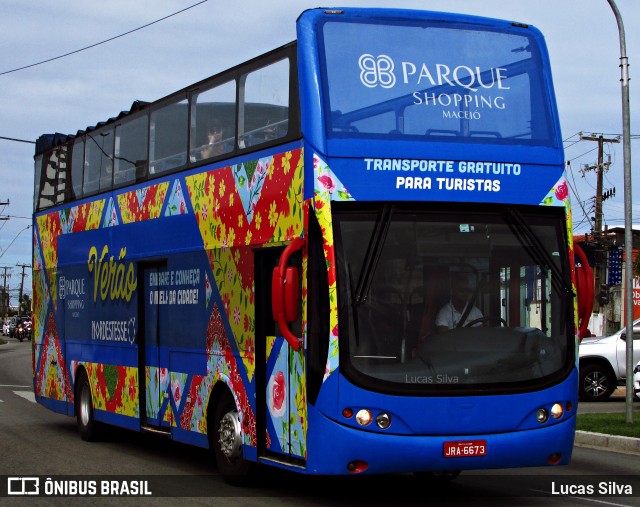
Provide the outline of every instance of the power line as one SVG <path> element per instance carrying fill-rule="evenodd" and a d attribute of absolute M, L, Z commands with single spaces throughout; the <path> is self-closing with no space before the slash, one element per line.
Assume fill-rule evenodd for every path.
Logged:
<path fill-rule="evenodd" d="M 31 229 L 31 224 L 18 232 L 17 234 L 7 246 L 0 254 L 0 260 L 17 239 L 20 234 L 26 230 Z"/>
<path fill-rule="evenodd" d="M 86 50 L 106 43 L 125 36 L 160 22 L 207 2 L 209 0 L 202 0 L 202 1 L 166 16 L 121 34 L 76 50 L 51 58 L 42 61 L 6 71 L 0 72 L 0 76 L 26 69 L 66 57 Z"/>
<path fill-rule="evenodd" d="M 35 141 L 25 140 L 21 139 L 13 138 L 2 136 L 0 136 L 0 139 L 18 142 L 26 143 L 35 144 Z"/>
<path fill-rule="evenodd" d="M 597 150 L 598 149 L 597 147 L 582 153 L 582 154 L 572 158 L 568 161 L 573 161 L 586 155 L 592 152 Z"/>
<path fill-rule="evenodd" d="M 8 219 L 21 219 L 32 220 L 32 217 L 19 216 L 13 215 L 0 215 L 4 218 L 5 217 Z"/>

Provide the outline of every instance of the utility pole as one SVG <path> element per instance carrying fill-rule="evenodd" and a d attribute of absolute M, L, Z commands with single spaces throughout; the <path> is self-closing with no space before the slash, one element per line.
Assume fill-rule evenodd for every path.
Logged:
<path fill-rule="evenodd" d="M 10 298 L 8 294 L 7 287 L 7 278 L 10 278 L 11 274 L 7 274 L 7 270 L 12 268 L 5 266 L 1 268 L 4 270 L 3 279 L 3 285 L 2 300 L 0 301 L 0 305 L 2 308 L 2 318 L 7 314 L 10 307 Z"/>
<path fill-rule="evenodd" d="M 633 251 L 632 244 L 633 239 L 632 232 L 632 201 L 630 127 L 629 78 L 629 66 L 626 48 L 626 40 L 623 20 L 614 0 L 607 0 L 616 18 L 619 35 L 620 54 L 622 113 L 624 173 L 625 232 L 625 243 L 624 247 L 625 257 L 624 267 L 625 271 L 625 326 L 627 330 L 626 351 L 626 371 L 631 372 L 633 367 L 634 334 L 633 329 L 633 308 L 632 291 L 633 287 L 632 262 Z M 633 377 L 629 373 L 626 377 L 626 423 L 633 423 Z"/>
<path fill-rule="evenodd" d="M 605 170 L 607 170 L 611 162 L 604 163 L 604 143 L 620 143 L 619 138 L 605 138 L 602 134 L 587 136 L 580 133 L 580 140 L 593 141 L 598 143 L 598 160 L 596 166 L 586 166 L 583 171 L 595 170 L 597 180 L 596 185 L 594 225 L 593 232 L 595 248 L 594 254 L 594 292 L 597 296 L 594 300 L 593 312 L 598 313 L 601 306 L 604 306 L 608 300 L 608 287 L 604 281 L 606 270 L 606 263 L 607 259 L 605 245 L 607 244 L 605 239 L 602 234 L 602 227 L 603 219 L 602 204 L 605 199 L 615 194 L 615 189 L 612 191 L 607 191 L 607 196 L 603 191 L 603 177 Z"/>
<path fill-rule="evenodd" d="M 592 169 L 596 169 L 597 180 L 595 202 L 595 212 L 594 235 L 599 236 L 602 231 L 602 213 L 603 191 L 603 175 L 605 168 L 608 169 L 610 162 L 606 164 L 604 162 L 604 143 L 620 143 L 619 138 L 606 138 L 601 134 L 596 137 L 594 134 L 587 136 L 580 134 L 580 139 L 583 140 L 598 142 L 598 161 L 596 166 L 590 166 L 585 168 L 585 172 Z"/>
<path fill-rule="evenodd" d="M 23 264 L 17 264 L 17 267 L 21 267 L 22 269 L 20 288 L 19 296 L 18 311 L 19 316 L 21 313 L 21 307 L 23 299 L 24 279 L 26 275 L 25 273 L 25 269 L 27 268 L 31 268 L 31 265 Z"/>
<path fill-rule="evenodd" d="M 7 291 L 7 277 L 10 277 L 11 274 L 7 275 L 7 269 L 11 268 L 4 266 L 3 286 L 3 290 L 0 302 L 0 308 L 2 313 L 0 316 L 3 317 L 8 314 L 10 307 L 10 298 Z M 5 201 L 0 201 L 0 206 L 5 206 L 10 204 L 9 198 Z M 0 220 L 9 220 L 9 216 L 0 216 Z"/>

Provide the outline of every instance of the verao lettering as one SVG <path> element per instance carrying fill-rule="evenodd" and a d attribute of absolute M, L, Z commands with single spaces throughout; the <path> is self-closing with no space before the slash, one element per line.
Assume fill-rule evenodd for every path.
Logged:
<path fill-rule="evenodd" d="M 109 250 L 106 244 L 102 249 L 99 257 L 97 248 L 93 246 L 89 249 L 88 264 L 88 271 L 94 275 L 94 291 L 93 298 L 96 303 L 99 294 L 101 300 L 105 301 L 106 299 L 115 300 L 121 299 L 128 302 L 137 287 L 137 280 L 132 262 L 126 264 L 122 261 L 126 255 L 126 247 L 121 248 L 117 261 L 113 255 L 108 257 Z"/>

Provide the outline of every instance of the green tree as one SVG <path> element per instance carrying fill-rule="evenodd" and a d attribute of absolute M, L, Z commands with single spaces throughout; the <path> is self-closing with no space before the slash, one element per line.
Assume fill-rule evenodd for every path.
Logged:
<path fill-rule="evenodd" d="M 31 312 L 31 299 L 29 295 L 25 294 L 23 294 L 22 300 L 19 307 L 19 314 L 22 315 L 29 315 Z"/>

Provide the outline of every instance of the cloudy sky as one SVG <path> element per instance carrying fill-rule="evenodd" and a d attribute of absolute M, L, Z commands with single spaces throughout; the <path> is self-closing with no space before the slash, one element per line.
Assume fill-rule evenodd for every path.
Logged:
<path fill-rule="evenodd" d="M 34 141 L 42 134 L 56 132 L 71 134 L 128 110 L 135 99 L 151 101 L 295 39 L 295 18 L 305 9 L 320 6 L 356 6 L 397 7 L 456 12 L 508 19 L 535 25 L 547 37 L 567 159 L 570 163 L 569 179 L 574 210 L 574 233 L 591 232 L 596 181 L 593 171 L 581 175 L 582 167 L 597 162 L 597 142 L 580 141 L 580 132 L 614 138 L 622 135 L 619 34 L 615 17 L 607 0 L 363 0 L 326 4 L 305 0 L 239 0 L 232 2 L 221 0 L 124 0 L 97 1 L 3 0 L 0 6 L 0 137 Z M 12 277 L 7 281 L 15 304 L 21 281 L 21 264 L 31 264 L 31 239 L 30 218 L 33 200 L 33 144 L 0 139 L 0 218 L 11 217 L 0 221 L 0 286 L 5 272 Z M 615 0 L 623 18 L 630 69 L 632 168 L 640 163 L 640 0 Z M 623 151 L 621 142 L 604 144 L 612 163 L 604 178 L 604 191 L 615 188 L 615 196 L 604 203 L 604 224 L 610 227 L 624 227 Z M 640 204 L 633 203 L 634 223 L 640 224 Z M 633 187 L 638 189 L 640 174 L 632 170 Z M 25 292 L 31 293 L 29 275 L 24 280 Z"/>

